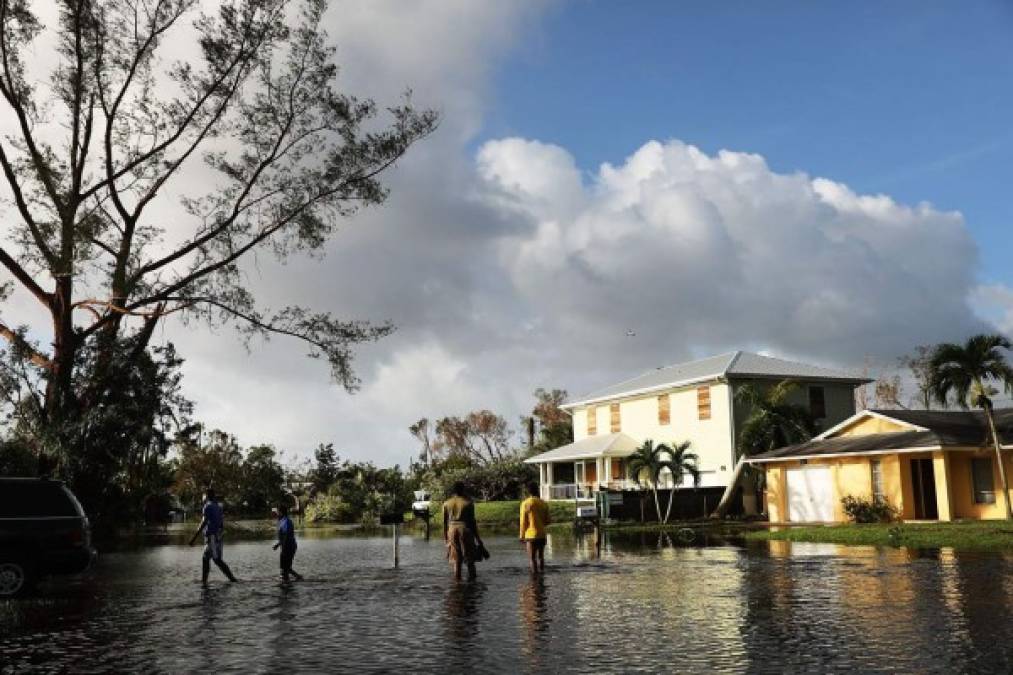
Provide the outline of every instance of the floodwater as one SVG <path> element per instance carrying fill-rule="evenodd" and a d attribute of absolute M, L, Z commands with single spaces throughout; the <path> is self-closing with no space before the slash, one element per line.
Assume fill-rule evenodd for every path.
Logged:
<path fill-rule="evenodd" d="M 225 556 L 242 582 L 229 585 L 213 567 L 210 589 L 199 587 L 200 547 L 168 545 L 105 555 L 86 578 L 46 583 L 41 598 L 0 604 L 0 672 L 322 672 L 419 672 L 844 671 L 1013 672 L 1013 559 L 1004 555 L 804 544 L 678 546 L 665 536 L 610 537 L 601 548 L 567 534 L 553 536 L 547 554 L 549 568 L 543 578 L 531 578 L 516 539 L 486 537 L 493 558 L 480 565 L 478 581 L 454 583 L 442 555 L 442 541 L 406 536 L 401 539 L 401 569 L 391 569 L 391 541 L 387 538 L 346 537 L 302 540 L 295 566 L 307 580 L 285 584 L 275 577 L 277 559 L 268 542 L 228 543 Z"/>

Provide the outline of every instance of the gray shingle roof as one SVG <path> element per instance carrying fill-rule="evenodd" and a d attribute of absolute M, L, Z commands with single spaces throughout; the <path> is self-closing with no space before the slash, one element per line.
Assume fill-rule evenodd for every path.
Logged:
<path fill-rule="evenodd" d="M 751 460 L 760 462 L 826 455 L 857 454 L 881 451 L 931 447 L 987 447 L 990 443 L 986 420 L 983 412 L 975 411 L 878 410 L 872 412 L 922 427 L 925 431 L 914 430 L 851 436 L 842 436 L 808 441 L 804 443 L 780 448 L 753 456 Z M 1000 409 L 995 411 L 997 429 L 1003 446 L 1013 443 L 1013 409 Z"/>
<path fill-rule="evenodd" d="M 625 381 L 597 390 L 563 406 L 569 408 L 628 395 L 713 380 L 719 378 L 786 378 L 848 382 L 856 384 L 871 381 L 859 375 L 743 351 L 736 351 L 693 361 L 673 365 L 652 370 Z"/>

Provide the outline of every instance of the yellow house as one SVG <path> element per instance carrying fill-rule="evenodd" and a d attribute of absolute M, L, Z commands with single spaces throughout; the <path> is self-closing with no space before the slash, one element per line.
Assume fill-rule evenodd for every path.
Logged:
<path fill-rule="evenodd" d="M 1004 518 L 1007 495 L 1002 492 L 997 460 L 983 412 L 968 411 L 863 410 L 808 442 L 755 456 L 749 462 L 765 470 L 767 510 L 771 522 L 841 522 L 847 520 L 840 501 L 846 496 L 885 499 L 904 520 L 939 520 Z M 1009 481 L 1013 476 L 1013 408 L 995 411 L 1003 452 L 1004 469 Z"/>

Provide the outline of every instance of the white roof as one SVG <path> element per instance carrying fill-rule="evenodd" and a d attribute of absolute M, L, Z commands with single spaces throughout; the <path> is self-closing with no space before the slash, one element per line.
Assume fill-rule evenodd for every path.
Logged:
<path fill-rule="evenodd" d="M 824 381 L 835 381 L 857 384 L 869 382 L 869 379 L 855 373 L 805 364 L 743 351 L 737 351 L 656 369 L 619 383 L 591 393 L 576 401 L 560 406 L 567 409 L 605 400 L 721 379 L 742 379 L 757 378 L 780 379 L 798 379 Z"/>
<path fill-rule="evenodd" d="M 525 460 L 525 463 L 542 463 L 606 457 L 626 457 L 634 453 L 639 445 L 634 439 L 623 433 L 614 433 L 609 435 L 591 436 L 581 440 L 534 456 Z"/>

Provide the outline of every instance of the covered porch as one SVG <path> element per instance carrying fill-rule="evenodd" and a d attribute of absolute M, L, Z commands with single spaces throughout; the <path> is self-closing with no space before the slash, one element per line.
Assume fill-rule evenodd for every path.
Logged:
<path fill-rule="evenodd" d="M 626 458 L 634 453 L 639 444 L 632 438 L 621 432 L 607 435 L 587 438 L 527 459 L 526 463 L 538 465 L 539 470 L 540 496 L 547 500 L 592 500 L 596 492 L 605 490 L 612 491 L 633 490 L 639 488 L 628 474 Z"/>

